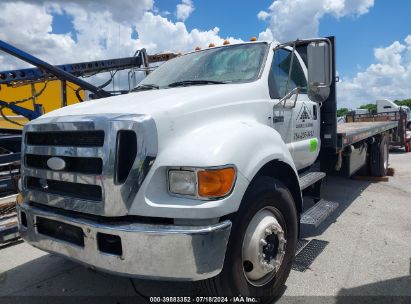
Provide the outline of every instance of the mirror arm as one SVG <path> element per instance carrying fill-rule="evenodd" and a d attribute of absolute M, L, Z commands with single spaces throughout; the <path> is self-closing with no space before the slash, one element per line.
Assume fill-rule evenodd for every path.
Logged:
<path fill-rule="evenodd" d="M 289 83 L 290 81 L 293 68 L 293 64 L 295 55 L 296 46 L 296 42 L 294 42 L 292 50 L 291 58 L 290 63 L 290 67 L 288 77 L 286 84 L 285 92 L 289 91 L 288 90 Z"/>
<path fill-rule="evenodd" d="M 296 105 L 297 100 L 300 92 L 300 87 L 296 87 L 288 93 L 282 98 L 281 98 L 277 104 L 275 104 L 273 108 L 280 104 L 283 104 L 283 107 L 285 107 L 286 102 L 291 96 L 295 95 L 295 97 L 294 102 L 292 107 L 294 108 Z"/>
<path fill-rule="evenodd" d="M 295 97 L 293 107 L 293 109 L 296 105 L 297 101 L 300 91 L 300 87 L 296 87 L 295 90 Z"/>

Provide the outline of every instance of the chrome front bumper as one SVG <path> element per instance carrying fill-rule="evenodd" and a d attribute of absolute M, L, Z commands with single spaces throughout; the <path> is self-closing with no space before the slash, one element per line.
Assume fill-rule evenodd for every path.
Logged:
<path fill-rule="evenodd" d="M 223 267 L 226 248 L 231 228 L 231 221 L 226 221 L 210 226 L 183 226 L 142 224 L 132 222 L 102 223 L 87 219 L 70 217 L 23 204 L 22 206 L 18 206 L 19 222 L 19 231 L 22 238 L 33 246 L 46 251 L 62 255 L 79 262 L 107 272 L 133 277 L 170 280 L 186 280 L 190 281 L 206 279 L 218 275 Z M 39 233 L 38 228 L 38 218 L 52 220 L 81 228 L 84 238 L 84 246 L 77 245 Z M 122 249 L 121 255 L 110 254 L 100 251 L 97 242 L 97 233 L 113 235 L 120 237 Z M 24 226 L 21 219 L 21 210 L 25 215 Z"/>

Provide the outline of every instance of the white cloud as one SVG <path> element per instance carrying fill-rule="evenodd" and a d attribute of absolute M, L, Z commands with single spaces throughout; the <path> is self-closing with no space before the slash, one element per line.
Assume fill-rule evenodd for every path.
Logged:
<path fill-rule="evenodd" d="M 26 2 L 4 1 L 0 2 L 0 39 L 10 43 L 54 64 L 85 60 L 103 59 L 121 56 L 130 56 L 135 48 L 136 41 L 131 38 L 132 28 L 142 17 L 145 12 L 153 6 L 152 0 L 144 0 L 136 2 L 132 0 L 122 1 L 121 7 L 113 0 L 96 1 L 88 0 L 83 1 L 77 0 L 71 0 L 65 1 L 59 0 L 51 2 L 47 1 L 35 1 L 31 0 Z M 52 29 L 53 15 L 67 13 L 73 20 L 74 30 L 78 41 L 74 40 L 71 33 L 63 34 L 53 34 Z M 25 66 L 23 62 L 0 53 L 1 60 L 4 64 L 1 69 Z M 22 20 L 35 20 L 35 22 L 22 22 Z"/>
<path fill-rule="evenodd" d="M 118 1 L 110 0 L 99 1 L 95 0 L 70 0 L 66 1 L 58 0 L 51 2 L 42 0 L 36 1 L 32 0 L 15 2 L 15 1 L 0 1 L 0 39 L 4 40 L 45 60 L 55 64 L 130 56 L 139 48 L 147 48 L 149 52 L 176 51 L 187 51 L 192 50 L 197 46 L 206 47 L 210 41 L 221 45 L 224 39 L 220 37 L 218 28 L 202 31 L 195 29 L 188 31 L 184 23 L 180 22 L 175 23 L 162 16 L 149 11 L 154 8 L 152 0 L 144 0 L 140 1 L 128 0 L 122 1 L 122 5 L 118 5 Z M 66 13 L 73 21 L 73 28 L 76 39 L 72 33 L 60 34 L 54 34 L 52 28 L 54 15 Z M 0 53 L 1 70 L 16 68 L 26 65 L 21 61 Z M 133 38 L 133 29 L 137 32 L 138 38 Z M 35 22 L 22 22 L 22 20 L 35 20 Z M 229 36 L 232 42 L 240 41 Z"/>
<path fill-rule="evenodd" d="M 122 5 L 118 5 L 118 1 L 110 0 L 99 1 L 95 0 L 70 0 L 66 1 L 58 0 L 52 2 L 40 0 L 16 1 L 0 1 L 0 39 L 12 44 L 32 54 L 53 64 L 57 64 L 132 56 L 137 49 L 146 48 L 149 53 L 169 51 L 184 52 L 193 50 L 197 46 L 204 48 L 211 42 L 221 46 L 224 40 L 220 35 L 218 27 L 205 31 L 194 29 L 189 32 L 183 22 L 172 22 L 165 17 L 154 13 L 155 8 L 152 0 L 144 0 L 140 1 L 128 0 L 122 1 Z M 53 33 L 53 19 L 56 15 L 66 13 L 73 21 L 73 33 L 59 34 Z M 0 51 L 0 70 L 5 70 L 25 67 L 27 64 Z M 104 82 L 103 79 L 107 79 L 107 75 L 101 75 L 92 81 L 99 84 Z M 241 41 L 232 37 L 224 37 L 233 43 Z M 22 22 L 22 20 L 35 20 L 35 22 Z M 137 38 L 132 34 L 137 31 Z M 119 75 L 122 80 L 127 77 Z"/>
<path fill-rule="evenodd" d="M 366 13 L 374 5 L 374 0 L 296 0 L 292 1 L 288 0 L 277 0 L 272 3 L 267 12 L 263 11 L 258 14 L 258 18 L 269 21 L 269 28 L 264 32 L 270 31 L 274 39 L 283 42 L 299 38 L 310 38 L 318 35 L 320 19 L 325 15 L 330 14 L 337 18 L 348 16 L 359 16 Z"/>
<path fill-rule="evenodd" d="M 411 34 L 404 39 L 404 43 L 397 41 L 393 42 L 390 46 L 383 48 L 378 48 L 374 49 L 375 62 L 352 78 L 343 78 L 339 84 L 337 93 L 339 102 L 338 107 L 342 107 L 355 108 L 362 104 L 369 103 L 373 103 L 378 99 L 401 99 L 410 98 L 411 94 Z"/>
<path fill-rule="evenodd" d="M 54 62 L 60 62 L 69 59 L 63 55 L 73 52 L 74 41 L 69 34 L 56 35 L 51 33 L 52 29 L 52 17 L 45 6 L 40 6 L 29 3 L 15 2 L 17 3 L 7 2 L 0 4 L 0 35 L 0 39 L 10 43 L 18 47 L 33 53 L 44 58 L 52 58 Z M 2 69 L 9 68 L 22 65 L 21 61 L 19 61 L 9 56 L 3 56 L 4 53 L 0 53 L 2 63 Z M 33 16 L 35 16 L 35 22 L 24 22 L 24 20 L 34 20 Z"/>
<path fill-rule="evenodd" d="M 195 29 L 189 32 L 184 23 L 180 22 L 174 23 L 158 15 L 155 15 L 150 12 L 146 12 L 141 20 L 136 27 L 139 37 L 138 44 L 147 48 L 150 52 L 173 51 L 182 51 L 180 52 L 192 51 L 197 46 L 204 48 L 211 42 L 217 45 L 221 45 L 225 39 L 219 36 L 219 28 L 215 27 L 214 29 L 207 31 L 202 31 Z M 226 38 L 232 43 L 240 42 L 241 40 L 231 37 Z"/>
<path fill-rule="evenodd" d="M 279 43 L 278 42 L 275 38 L 274 40 L 274 38 L 271 30 L 267 28 L 265 31 L 259 33 L 258 40 L 263 41 L 267 41 L 271 42 L 271 41 Z"/>
<path fill-rule="evenodd" d="M 258 19 L 265 21 L 270 15 L 268 12 L 264 11 L 260 11 L 257 15 Z"/>
<path fill-rule="evenodd" d="M 52 8 L 56 10 L 60 10 L 68 6 L 73 5 L 81 7 L 85 13 L 100 12 L 108 11 L 112 17 L 113 21 L 120 23 L 127 24 L 134 23 L 141 18 L 144 12 L 153 8 L 154 0 L 120 0 L 122 1 L 114 0 L 26 0 L 22 2 L 37 4 L 43 4 L 47 7 Z M 1 1 L 17 2 L 11 0 Z"/>
<path fill-rule="evenodd" d="M 176 15 L 178 20 L 185 21 L 191 14 L 194 10 L 195 9 L 192 1 L 190 0 L 182 0 L 182 2 L 176 6 Z"/>

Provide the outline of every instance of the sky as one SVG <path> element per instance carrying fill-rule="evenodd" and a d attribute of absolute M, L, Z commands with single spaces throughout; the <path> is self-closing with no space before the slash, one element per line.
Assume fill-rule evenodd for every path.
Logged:
<path fill-rule="evenodd" d="M 411 22 L 409 16 L 411 0 L 261 0 L 257 1 L 241 0 L 45 0 L 28 0 L 22 1 L 0 0 L 0 38 L 49 62 L 56 64 L 131 56 L 136 50 L 144 47 L 151 53 L 170 51 L 191 52 L 196 46 L 205 47 L 211 42 L 221 45 L 225 38 L 234 43 L 249 40 L 253 35 L 259 39 L 284 42 L 294 39 L 334 35 L 337 41 L 337 69 L 340 79 L 337 89 L 339 107 L 355 108 L 364 103 L 372 103 L 381 98 L 396 99 L 411 98 Z M 24 67 L 24 63 L 0 52 L 0 70 L 5 70 Z"/>

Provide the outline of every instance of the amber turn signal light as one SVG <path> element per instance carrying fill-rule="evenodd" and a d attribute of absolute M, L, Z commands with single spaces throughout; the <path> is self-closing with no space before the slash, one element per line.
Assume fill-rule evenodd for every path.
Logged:
<path fill-rule="evenodd" d="M 198 171 L 198 195 L 202 197 L 222 197 L 228 194 L 231 190 L 235 181 L 236 173 L 235 169 L 230 167 L 230 168 L 217 169 Z"/>
<path fill-rule="evenodd" d="M 22 198 L 22 194 L 20 193 L 18 193 L 16 197 L 16 203 L 20 206 L 22 206 L 23 199 Z"/>

